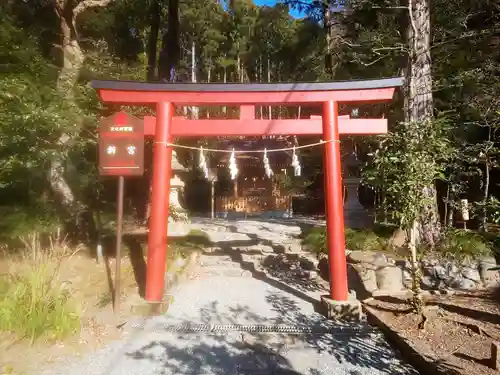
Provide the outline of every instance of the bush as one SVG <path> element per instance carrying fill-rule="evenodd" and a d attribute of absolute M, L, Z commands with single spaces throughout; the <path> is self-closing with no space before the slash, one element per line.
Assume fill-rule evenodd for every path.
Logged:
<path fill-rule="evenodd" d="M 345 240 L 346 248 L 350 250 L 385 250 L 388 246 L 386 240 L 370 230 L 366 229 L 359 229 L 345 228 Z M 303 245 L 307 246 L 315 253 L 327 253 L 326 238 L 326 228 L 322 227 L 323 228 L 315 228 L 309 232 L 303 241 Z"/>
<path fill-rule="evenodd" d="M 352 250 L 380 250 L 386 248 L 386 242 L 374 232 L 369 230 L 363 229 L 353 229 L 347 228 L 345 231 L 345 236 L 346 248 Z"/>
<path fill-rule="evenodd" d="M 463 230 L 454 229 L 446 232 L 437 247 L 438 252 L 442 253 L 444 256 L 456 258 L 457 257 L 469 257 L 474 258 L 482 256 L 489 256 L 493 255 L 493 248 L 491 243 L 482 236 L 477 233 Z"/>
<path fill-rule="evenodd" d="M 326 228 L 322 227 L 320 228 L 315 228 L 310 231 L 305 237 L 301 243 L 306 246 L 313 252 L 318 254 L 321 253 L 326 253 Z"/>

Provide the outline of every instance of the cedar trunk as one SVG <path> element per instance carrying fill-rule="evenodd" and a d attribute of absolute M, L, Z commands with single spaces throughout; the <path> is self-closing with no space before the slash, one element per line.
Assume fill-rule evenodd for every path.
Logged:
<path fill-rule="evenodd" d="M 430 39 L 431 35 L 430 20 L 430 7 L 429 0 L 409 0 L 409 20 L 408 31 L 409 53 L 409 63 L 407 68 L 406 107 L 405 119 L 408 126 L 416 126 L 420 123 L 433 120 L 433 106 Z M 420 216 L 417 237 L 417 242 L 424 241 L 429 245 L 434 246 L 439 237 L 441 230 L 437 202 L 437 193 L 435 183 L 425 188 L 424 193 L 431 203 L 426 206 Z"/>

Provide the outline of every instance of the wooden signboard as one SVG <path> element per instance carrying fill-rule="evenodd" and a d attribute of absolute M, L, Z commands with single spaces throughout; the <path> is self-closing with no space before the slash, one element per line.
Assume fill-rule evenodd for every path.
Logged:
<path fill-rule="evenodd" d="M 107 118 L 101 120 L 99 132 L 99 170 L 101 175 L 110 176 L 139 176 L 144 174 L 144 122 L 141 120 L 124 112 L 119 112 Z"/>

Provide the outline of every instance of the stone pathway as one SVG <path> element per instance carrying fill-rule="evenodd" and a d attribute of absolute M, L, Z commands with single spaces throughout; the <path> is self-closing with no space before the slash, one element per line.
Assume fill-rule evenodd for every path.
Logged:
<path fill-rule="evenodd" d="M 348 375 L 417 374 L 414 370 L 403 362 L 380 334 L 364 323 L 346 325 L 329 321 L 316 311 L 308 293 L 300 293 L 300 287 L 305 291 L 311 288 L 311 280 L 289 287 L 293 283 L 281 274 L 259 276 L 258 270 L 245 270 L 245 255 L 256 258 L 268 256 L 263 249 L 273 254 L 277 246 L 296 241 L 301 228 L 295 223 L 275 223 L 246 220 L 235 222 L 197 219 L 192 227 L 205 231 L 216 246 L 229 252 L 203 254 L 200 259 L 201 266 L 193 279 L 180 284 L 168 293 L 174 300 L 166 315 L 127 323 L 125 338 L 77 362 L 65 364 L 42 374 L 93 375 L 135 374 L 148 375 L 158 374 L 173 375 L 254 375 L 263 374 L 312 375 L 333 374 Z"/>
<path fill-rule="evenodd" d="M 82 360 L 47 372 L 51 374 L 79 375 L 88 374 L 100 375 L 129 374 L 151 375 L 156 374 L 180 375 L 267 374 L 309 375 L 332 374 L 369 375 L 388 374 L 416 374 L 411 368 L 403 363 L 385 341 L 382 335 L 365 325 L 340 325 L 327 320 L 321 315 L 315 312 L 311 304 L 254 278 L 242 276 L 233 277 L 202 274 L 198 278 L 179 285 L 173 292 L 174 302 L 166 315 L 136 322 L 128 327 L 129 332 L 126 338 Z M 204 325 L 205 329 L 198 332 L 176 331 L 170 327 L 177 324 Z M 252 328 L 271 331 L 264 333 L 246 332 Z M 297 331 L 293 334 L 280 332 L 279 327 Z"/>

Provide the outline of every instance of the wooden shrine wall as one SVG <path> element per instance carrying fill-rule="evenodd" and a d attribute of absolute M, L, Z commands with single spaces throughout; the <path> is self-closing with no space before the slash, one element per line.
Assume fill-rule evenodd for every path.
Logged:
<path fill-rule="evenodd" d="M 237 185 L 237 194 L 233 194 L 224 196 L 216 196 L 215 208 L 217 212 L 234 212 L 250 214 L 258 214 L 266 212 L 279 211 L 286 211 L 290 209 L 291 201 L 291 195 L 279 188 L 279 185 L 275 179 L 270 179 L 262 176 L 262 171 L 258 170 L 258 175 L 253 174 L 247 172 L 235 182 Z"/>

